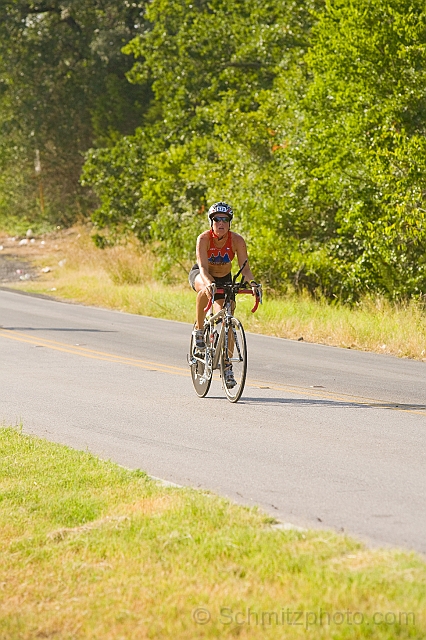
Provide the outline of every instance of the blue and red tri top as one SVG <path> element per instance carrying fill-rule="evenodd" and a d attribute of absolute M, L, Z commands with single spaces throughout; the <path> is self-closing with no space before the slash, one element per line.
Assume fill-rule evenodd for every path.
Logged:
<path fill-rule="evenodd" d="M 227 238 L 225 244 L 222 248 L 217 248 L 214 244 L 214 235 L 212 230 L 210 230 L 209 246 L 207 251 L 208 259 L 209 264 L 214 265 L 219 265 L 230 264 L 235 256 L 235 253 L 232 248 L 232 240 L 231 231 L 228 231 Z"/>

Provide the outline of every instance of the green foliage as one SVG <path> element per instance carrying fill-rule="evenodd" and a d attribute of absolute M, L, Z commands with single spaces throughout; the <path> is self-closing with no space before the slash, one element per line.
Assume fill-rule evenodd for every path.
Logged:
<path fill-rule="evenodd" d="M 157 241 L 169 260 L 190 260 L 194 251 L 194 237 L 204 224 L 202 213 L 213 200 L 230 199 L 236 211 L 236 229 L 247 235 L 251 257 L 260 278 L 278 289 L 288 285 L 343 299 L 355 300 L 364 292 L 380 292 L 390 297 L 421 296 L 425 289 L 425 98 L 425 12 L 419 0 L 346 3 L 341 0 L 320 3 L 214 1 L 206 2 L 155 0 L 148 7 L 149 27 L 124 49 L 137 59 L 128 77 L 134 83 L 152 82 L 154 97 L 144 130 L 131 140 L 144 149 L 145 160 L 136 167 L 133 151 L 126 154 L 123 144 L 102 156 L 102 162 L 89 158 L 90 179 L 104 202 L 95 219 L 100 224 L 131 226 L 135 221 L 140 237 Z M 113 176 L 118 152 L 124 172 L 116 182 Z M 106 189 L 100 182 L 100 175 L 107 170 L 111 179 Z M 126 206 L 129 188 L 134 194 L 132 209 Z M 114 190 L 115 200 L 107 197 Z"/>
<path fill-rule="evenodd" d="M 91 198 L 80 188 L 79 181 L 84 152 L 95 144 L 109 145 L 122 135 L 132 133 L 139 121 L 151 96 L 149 86 L 132 86 L 124 76 L 131 66 L 131 60 L 121 52 L 121 47 L 137 33 L 142 23 L 144 2 L 126 3 L 73 0 L 36 3 L 31 0 L 3 0 L 0 6 L 0 157 L 2 172 L 0 187 L 0 215 L 26 216 L 29 221 L 42 218 L 51 223 L 69 223 L 90 204 Z M 37 150 L 39 154 L 41 172 L 34 171 Z"/>
<path fill-rule="evenodd" d="M 135 136 L 122 138 L 113 148 L 102 148 L 88 152 L 82 176 L 82 185 L 92 185 L 100 195 L 101 206 L 94 216 L 94 221 L 100 228 L 110 225 L 125 231 L 131 230 L 141 238 L 147 239 L 149 235 L 149 219 L 145 216 L 139 218 L 136 214 L 140 193 L 140 184 L 143 178 L 144 164 L 146 160 L 146 145 L 143 133 L 139 132 Z"/>
<path fill-rule="evenodd" d="M 372 2 L 364 0 L 356 3 L 329 2 L 313 31 L 311 48 L 306 58 L 312 77 L 306 96 L 302 101 L 304 137 L 295 157 L 297 165 L 296 174 L 305 179 L 301 191 L 294 199 L 302 220 L 316 219 L 317 227 L 314 231 L 309 223 L 304 232 L 302 278 L 312 289 L 319 287 L 326 294 L 354 299 L 363 291 L 381 292 L 390 297 L 420 296 L 426 289 L 424 260 L 425 248 L 425 194 L 426 180 L 425 149 L 426 103 L 424 92 L 426 77 L 426 15 L 423 3 L 414 1 Z"/>
<path fill-rule="evenodd" d="M 282 182 L 281 160 L 274 147 L 276 113 L 275 84 L 284 71 L 290 79 L 290 69 L 299 64 L 307 47 L 313 3 L 298 4 L 280 1 L 243 3 L 239 1 L 181 2 L 153 1 L 146 12 L 151 26 L 124 49 L 137 59 L 128 76 L 132 82 L 152 82 L 154 98 L 146 118 L 144 130 L 128 140 L 130 145 L 139 144 L 146 156 L 143 165 L 135 165 L 133 152 L 127 153 L 122 143 L 99 159 L 90 154 L 83 178 L 86 184 L 91 184 L 100 195 L 103 204 L 93 220 L 101 226 L 106 222 L 120 231 L 126 220 L 129 228 L 137 218 L 140 238 L 145 239 L 147 229 L 169 262 L 178 261 L 188 264 L 194 260 L 196 234 L 206 226 L 205 211 L 211 202 L 220 199 L 230 199 L 238 212 L 235 229 L 245 232 L 247 236 L 270 238 L 270 214 L 280 220 L 284 214 L 280 209 L 284 193 Z M 132 213 L 125 204 L 130 183 L 123 190 L 113 174 L 118 163 L 124 168 L 126 179 L 133 182 L 133 193 L 137 195 Z M 101 184 L 106 171 L 109 177 L 108 187 Z M 109 196 L 113 191 L 118 196 L 115 200 Z M 263 273 L 270 271 L 268 264 Z"/>
<path fill-rule="evenodd" d="M 117 4 L 69 0 L 65 8 L 54 0 L 47 6 L 21 0 L 5 0 L 0 9 L 0 124 L 0 209 L 40 219 L 42 181 L 46 196 L 44 219 L 70 221 L 69 209 L 85 211 L 85 194 L 96 193 L 100 205 L 94 215 L 99 246 L 130 233 L 153 245 L 162 256 L 165 270 L 174 262 L 188 267 L 195 257 L 195 236 L 205 227 L 207 206 L 220 198 L 231 202 L 236 213 L 234 228 L 247 238 L 251 261 L 258 278 L 275 289 L 293 288 L 336 299 L 355 301 L 365 293 L 378 293 L 391 298 L 422 297 L 426 289 L 425 257 L 426 128 L 426 13 L 421 0 L 361 0 L 355 3 L 342 0 L 170 0 Z M 34 175 L 33 162 L 36 148 L 41 152 L 42 174 Z M 81 181 L 85 191 L 76 187 L 84 152 L 88 150 Z"/>

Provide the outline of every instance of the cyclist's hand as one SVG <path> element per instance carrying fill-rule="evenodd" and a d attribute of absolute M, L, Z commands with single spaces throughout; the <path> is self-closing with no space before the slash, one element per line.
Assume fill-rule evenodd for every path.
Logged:
<path fill-rule="evenodd" d="M 262 285 L 253 280 L 249 283 L 254 295 L 256 295 L 257 298 L 258 296 L 260 303 L 262 300 Z"/>
<path fill-rule="evenodd" d="M 209 300 L 212 299 L 214 287 L 216 286 L 212 283 L 211 283 L 205 287 L 204 291 L 207 296 Z"/>

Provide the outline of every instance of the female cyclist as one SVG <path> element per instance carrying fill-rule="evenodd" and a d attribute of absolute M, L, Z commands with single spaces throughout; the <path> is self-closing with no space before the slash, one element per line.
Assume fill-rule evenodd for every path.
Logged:
<path fill-rule="evenodd" d="M 210 229 L 205 231 L 198 236 L 196 246 L 197 263 L 193 266 L 189 274 L 189 283 L 197 293 L 196 306 L 196 326 L 194 330 L 194 338 L 197 349 L 202 350 L 206 348 L 203 332 L 205 314 L 204 310 L 212 296 L 212 284 L 216 284 L 219 289 L 223 284 L 232 284 L 231 269 L 232 261 L 236 255 L 240 269 L 246 260 L 247 262 L 241 274 L 254 290 L 258 286 L 251 271 L 248 261 L 246 244 L 242 236 L 230 230 L 230 225 L 233 218 L 232 208 L 225 202 L 217 202 L 210 207 L 208 214 Z M 225 369 L 225 383 L 231 388 L 235 383 L 231 364 Z M 223 294 L 216 294 L 215 299 L 215 313 L 223 306 Z"/>

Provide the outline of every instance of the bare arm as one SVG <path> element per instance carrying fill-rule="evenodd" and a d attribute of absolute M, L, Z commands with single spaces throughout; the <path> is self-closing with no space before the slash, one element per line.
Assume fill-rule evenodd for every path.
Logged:
<path fill-rule="evenodd" d="M 200 269 L 200 275 L 207 289 L 214 282 L 214 278 L 210 275 L 209 270 L 208 256 L 207 252 L 208 248 L 208 239 L 205 234 L 201 234 L 197 239 L 196 254 L 197 259 L 197 263 Z M 205 292 L 210 296 L 208 291 Z"/>
<path fill-rule="evenodd" d="M 242 271 L 242 275 L 243 275 L 246 282 L 254 281 L 254 277 L 249 265 L 247 250 L 246 244 L 243 238 L 238 234 L 234 234 L 234 245 L 237 256 L 238 262 L 240 268 L 244 263 L 247 259 L 247 263 Z"/>

